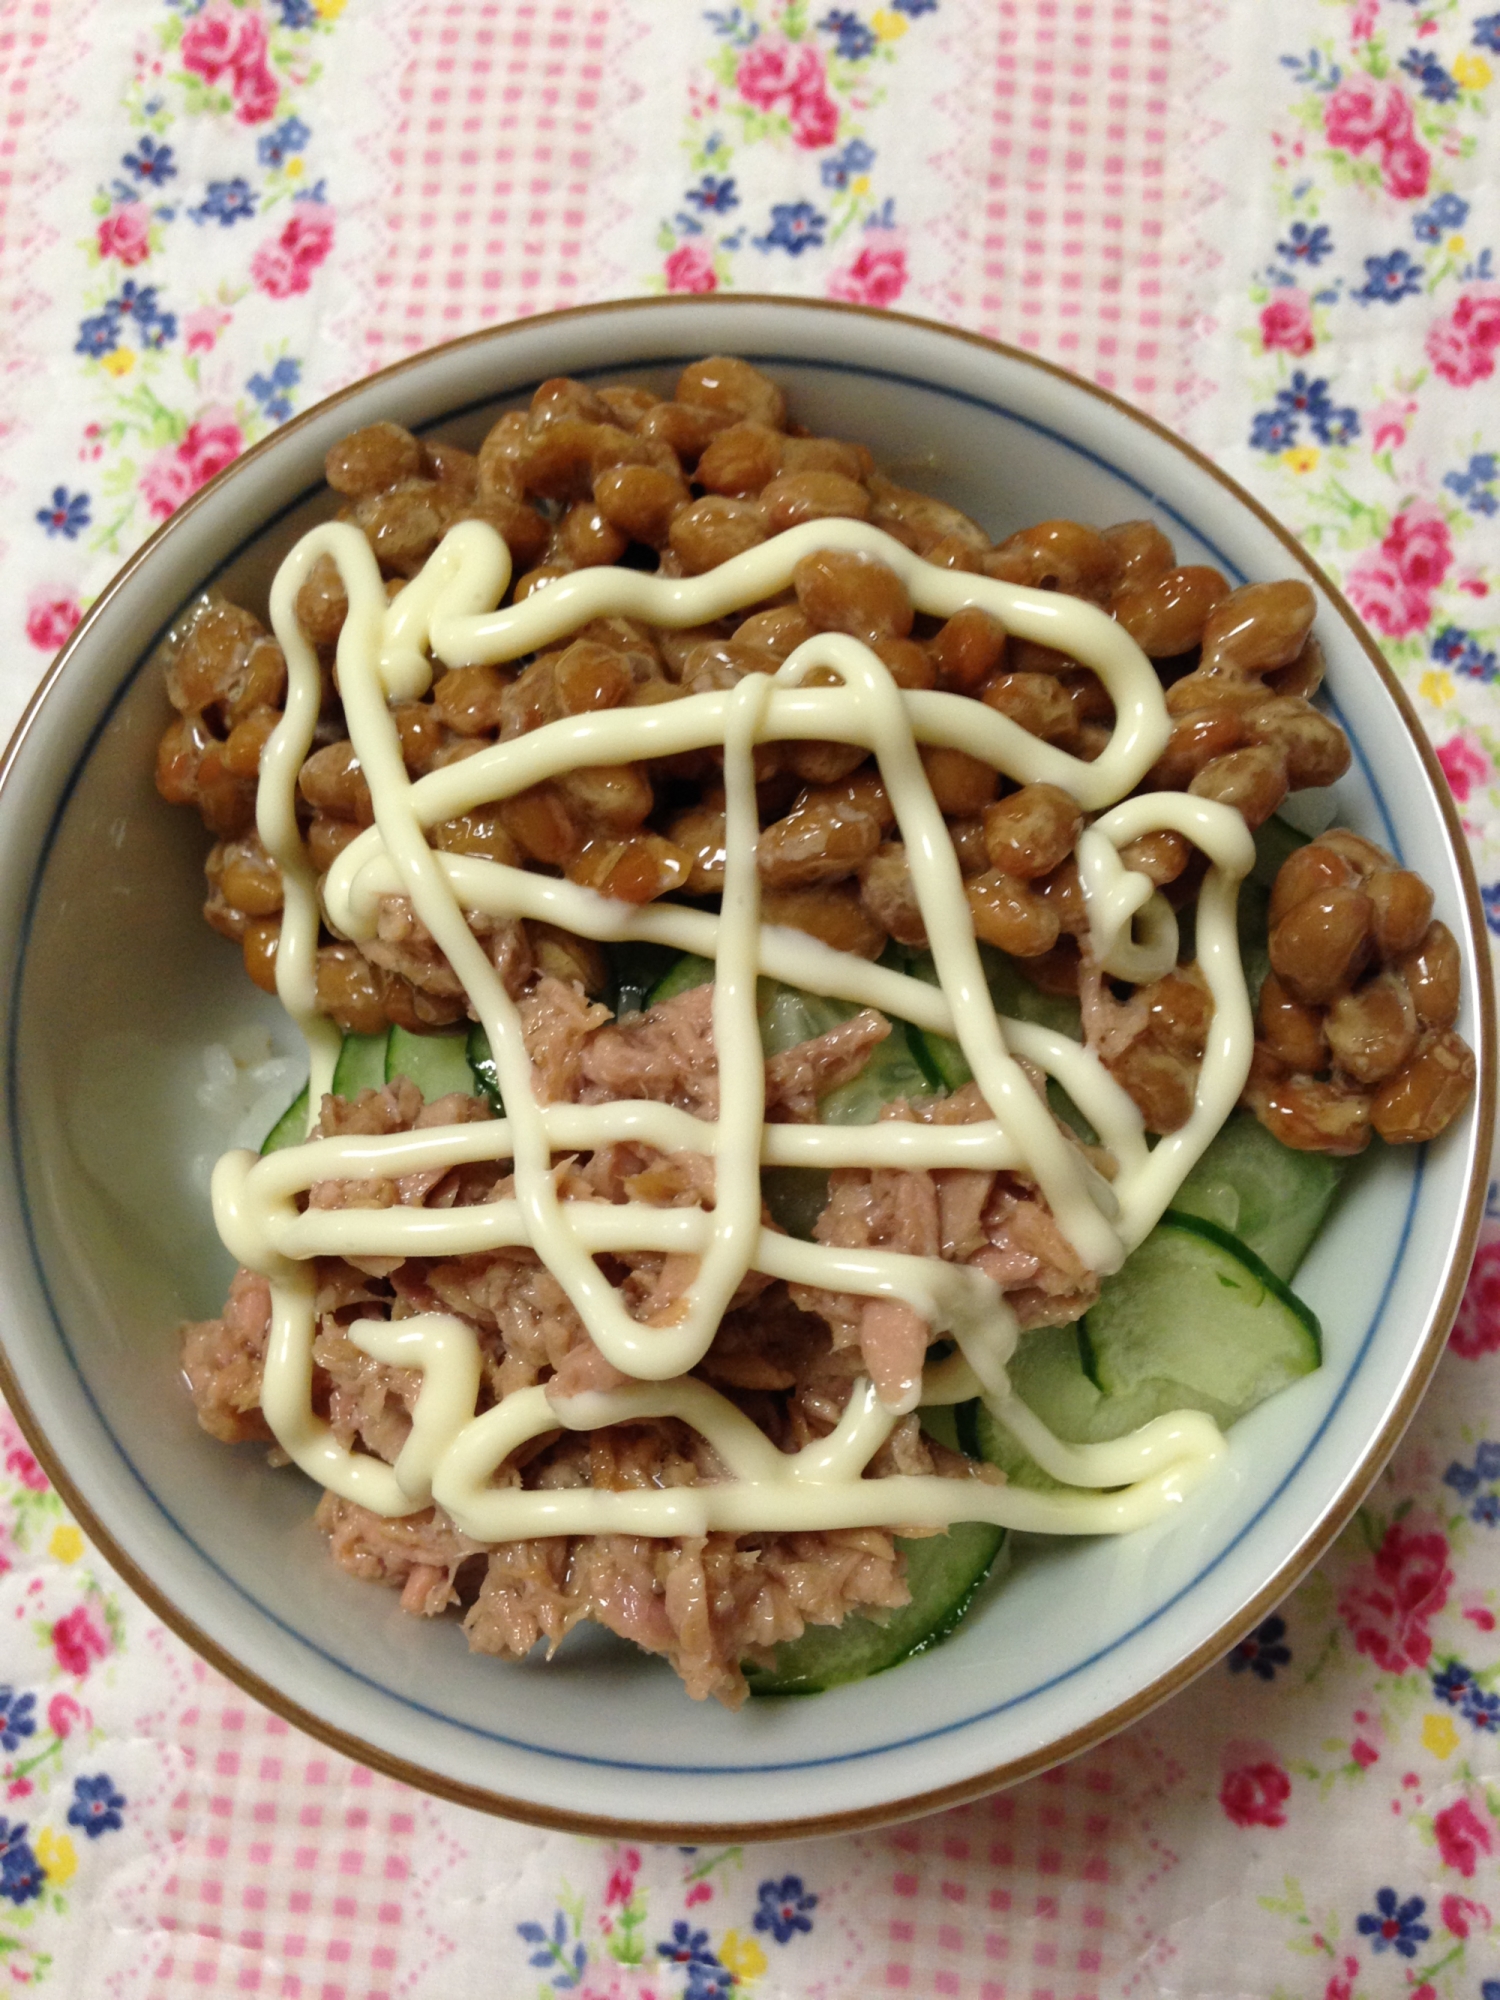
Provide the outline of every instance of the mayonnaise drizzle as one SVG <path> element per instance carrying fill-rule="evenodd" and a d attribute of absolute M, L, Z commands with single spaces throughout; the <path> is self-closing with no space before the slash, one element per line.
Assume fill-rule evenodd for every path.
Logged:
<path fill-rule="evenodd" d="M 231 1252 L 270 1279 L 274 1311 L 262 1396 L 267 1422 L 294 1462 L 325 1486 L 390 1517 L 437 1502 L 476 1540 L 610 1531 L 664 1535 L 985 1519 L 1053 1533 L 1108 1533 L 1141 1524 L 1182 1498 L 1223 1449 L 1210 1420 L 1185 1411 L 1107 1445 L 1062 1444 L 1011 1394 L 1007 1369 L 1018 1325 L 995 1283 L 975 1268 L 893 1252 L 806 1244 L 761 1226 L 762 1165 L 1021 1169 L 1037 1183 L 1065 1234 L 1093 1270 L 1110 1272 L 1147 1232 L 1240 1094 L 1252 1032 L 1234 925 L 1235 893 L 1254 851 L 1237 812 L 1175 792 L 1121 800 L 1161 753 L 1170 728 L 1155 671 L 1121 627 L 1086 602 L 929 565 L 876 528 L 834 519 L 792 530 L 696 579 L 676 580 L 615 569 L 584 569 L 498 612 L 512 568 L 504 542 L 483 522 L 460 524 L 392 603 L 362 533 L 333 523 L 303 537 L 272 587 L 272 624 L 288 660 L 289 702 L 263 756 L 257 824 L 287 886 L 277 990 L 310 1041 L 310 1121 L 330 1080 L 339 1037 L 316 1010 L 317 883 L 296 825 L 296 784 L 322 699 L 318 659 L 296 623 L 295 597 L 320 556 L 333 558 L 350 602 L 336 661 L 348 729 L 371 793 L 376 822 L 345 849 L 323 883 L 323 915 L 345 937 L 373 936 L 381 897 L 405 895 L 461 980 L 492 1044 L 507 1117 L 381 1137 L 321 1139 L 265 1157 L 226 1154 L 214 1174 L 215 1220 Z M 426 693 L 433 654 L 450 667 L 519 659 L 599 616 L 626 615 L 675 629 L 705 623 L 784 590 L 803 554 L 832 547 L 877 557 L 901 575 L 918 610 L 942 617 L 977 604 L 1014 632 L 1093 666 L 1117 708 L 1112 740 L 1092 764 L 1072 757 L 972 699 L 899 690 L 876 655 L 851 637 L 817 634 L 770 676 L 749 676 L 731 690 L 559 720 L 410 782 L 389 704 Z M 920 743 L 964 748 L 1022 782 L 1058 783 L 1099 817 L 1077 849 L 1096 959 L 1112 975 L 1145 981 L 1176 962 L 1176 919 L 1145 877 L 1123 868 L 1118 851 L 1145 832 L 1171 826 L 1201 846 L 1212 862 L 1198 906 L 1198 952 L 1215 1011 L 1191 1120 L 1148 1150 L 1138 1109 L 1092 1053 L 1064 1036 L 993 1013 L 956 856 L 917 751 Z M 899 1415 L 860 1383 L 834 1434 L 784 1455 L 730 1401 L 690 1375 L 749 1270 L 795 1282 L 904 1301 L 958 1346 L 923 1382 L 922 1399 L 949 1402 L 979 1394 L 1035 1458 L 1072 1490 L 1052 1495 L 933 1476 L 862 1477 Z M 409 1438 L 394 1466 L 343 1445 L 311 1408 L 315 1257 L 454 1257 L 525 1245 L 539 1253 L 629 1388 L 565 1400 L 543 1385 L 475 1415 L 481 1364 L 473 1328 L 449 1313 L 355 1323 L 348 1336 L 375 1360 L 420 1372 Z M 720 1110 L 713 1122 L 655 1103 L 537 1103 L 518 1012 L 465 919 L 468 911 L 541 919 L 599 940 L 647 939 L 713 957 Z M 427 828 L 579 767 L 661 757 L 713 744 L 724 748 L 726 863 L 721 912 L 620 904 L 572 883 L 429 848 Z M 756 744 L 800 738 L 847 740 L 873 752 L 899 825 L 941 983 L 919 981 L 760 921 L 753 755 Z M 958 1039 L 994 1116 L 976 1125 L 768 1126 L 755 995 L 760 975 L 881 1010 Z M 710 1444 L 728 1477 L 684 1489 L 530 1491 L 493 1481 L 517 1447 L 550 1433 L 669 1416 L 692 1425 Z M 552 1158 L 626 1137 L 714 1158 L 713 1209 L 559 1200 Z M 312 1184 L 511 1160 L 515 1197 L 452 1209 L 300 1207 Z M 634 1321 L 594 1261 L 604 1251 L 685 1254 L 698 1268 L 670 1326 Z M 1111 1187 L 1065 1139 L 1017 1059 L 1058 1078 L 1116 1158 Z M 805 687 L 811 668 L 833 667 L 841 685 Z"/>

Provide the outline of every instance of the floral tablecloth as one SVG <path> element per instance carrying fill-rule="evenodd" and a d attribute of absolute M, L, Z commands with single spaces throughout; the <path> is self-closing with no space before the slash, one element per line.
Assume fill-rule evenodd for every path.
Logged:
<path fill-rule="evenodd" d="M 1187 433 L 1298 528 L 1381 636 L 1439 749 L 1500 931 L 1500 14 L 1455 0 L 720 0 L 0 0 L 0 717 L 7 728 L 90 597 L 159 520 L 249 443 L 336 385 L 438 339 L 515 315 L 624 293 L 759 288 L 896 306 L 1007 338 L 1124 393 Z M 0 1980 L 81 1996 L 579 1996 L 579 2000 L 823 2000 L 888 1992 L 1024 2000 L 1136 1995 L 1500 1999 L 1500 1202 L 1449 1355 L 1398 1458 L 1337 1548 L 1279 1612 L 1188 1692 L 1111 1744 L 1004 1796 L 887 1833 L 765 1850 L 614 1847 L 511 1827 L 439 1803 L 339 1759 L 249 1702 L 170 1637 L 84 1542 L 7 1417 L 0 1432 Z"/>

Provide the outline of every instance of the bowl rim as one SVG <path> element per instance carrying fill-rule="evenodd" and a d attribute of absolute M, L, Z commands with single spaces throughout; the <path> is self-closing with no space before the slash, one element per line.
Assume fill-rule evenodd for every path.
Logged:
<path fill-rule="evenodd" d="M 1462 1299 L 1485 1210 L 1495 1119 L 1496 1006 L 1491 956 L 1483 948 L 1473 954 L 1477 1017 L 1474 1154 L 1454 1251 L 1422 1348 L 1413 1357 L 1402 1393 L 1333 1496 L 1261 1590 L 1197 1647 L 1156 1678 L 1061 1738 L 948 1785 L 853 1809 L 777 1820 L 640 1822 L 551 1807 L 441 1776 L 317 1715 L 246 1666 L 199 1626 L 123 1548 L 79 1490 L 26 1400 L 0 1337 L 0 1390 L 54 1487 L 109 1564 L 162 1622 L 241 1691 L 344 1757 L 455 1804 L 495 1816 L 582 1836 L 716 1844 L 826 1836 L 867 1830 L 955 1806 L 1025 1780 L 1110 1738 L 1183 1689 L 1259 1624 L 1321 1558 L 1357 1509 L 1402 1437 L 1429 1386 Z M 790 316 L 844 314 L 947 336 L 1080 391 L 1169 445 L 1252 515 L 1326 599 L 1377 675 L 1420 759 L 1460 884 L 1470 943 L 1486 944 L 1487 926 L 1472 858 L 1457 808 L 1432 746 L 1395 673 L 1341 591 L 1293 534 L 1219 465 L 1161 421 L 1117 395 L 1039 356 L 975 332 L 911 314 L 844 302 L 736 291 L 725 295 L 628 298 L 571 307 L 477 330 L 402 358 L 323 397 L 230 463 L 155 530 L 115 573 L 47 668 L 0 755 L 0 791 L 10 779 L 37 718 L 78 651 L 136 572 L 241 470 L 344 402 L 447 355 L 496 340 L 508 331 L 617 314 L 689 309 L 710 322 L 726 309 L 759 306 Z"/>

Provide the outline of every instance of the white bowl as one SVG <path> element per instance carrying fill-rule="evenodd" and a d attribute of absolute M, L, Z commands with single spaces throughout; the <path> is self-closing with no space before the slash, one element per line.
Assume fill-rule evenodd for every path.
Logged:
<path fill-rule="evenodd" d="M 1298 545 L 1213 466 L 1119 402 L 1026 356 L 914 320 L 833 306 L 744 298 L 634 302 L 519 322 L 404 362 L 293 421 L 195 497 L 124 569 L 78 629 L 16 733 L 0 781 L 0 957 L 15 970 L 3 996 L 8 1150 L 0 1185 L 7 1395 L 70 1504 L 106 1553 L 167 1622 L 250 1692 L 351 1755 L 472 1806 L 575 1829 L 697 1840 L 836 1831 L 948 1804 L 1036 1771 L 1133 1720 L 1225 1651 L 1285 1593 L 1340 1529 L 1408 1422 L 1442 1347 L 1471 1258 L 1490 1154 L 1493 1042 L 1484 924 L 1457 821 L 1436 765 L 1378 652 Z M 208 1216 L 203 1165 L 226 1139 L 196 1102 L 204 1048 L 261 1017 L 290 1049 L 288 1030 L 200 919 L 202 837 L 151 789 L 153 744 L 169 713 L 149 655 L 182 606 L 211 580 L 259 602 L 276 562 L 329 503 L 320 487 L 327 446 L 377 416 L 473 445 L 495 414 L 556 373 L 668 385 L 682 361 L 715 350 L 751 356 L 783 382 L 802 422 L 869 443 L 882 464 L 1003 532 L 1044 517 L 1156 518 L 1186 561 L 1213 562 L 1235 581 L 1304 573 L 1318 593 L 1330 699 L 1356 746 L 1339 811 L 1423 874 L 1464 953 L 1464 1034 L 1480 1055 L 1474 1104 L 1438 1144 L 1371 1160 L 1297 1279 L 1326 1329 L 1326 1365 L 1235 1428 L 1226 1466 L 1170 1522 L 1122 1540 L 1036 1544 L 1019 1555 L 950 1642 L 892 1673 L 809 1701 L 750 1702 L 737 1714 L 690 1702 L 669 1670 L 591 1628 L 574 1635 L 551 1664 L 470 1656 L 457 1625 L 404 1618 L 394 1598 L 335 1571 L 310 1520 L 317 1493 L 296 1471 L 269 1472 L 258 1448 L 226 1449 L 200 1433 L 176 1372 L 175 1323 L 218 1311 L 230 1268 Z"/>

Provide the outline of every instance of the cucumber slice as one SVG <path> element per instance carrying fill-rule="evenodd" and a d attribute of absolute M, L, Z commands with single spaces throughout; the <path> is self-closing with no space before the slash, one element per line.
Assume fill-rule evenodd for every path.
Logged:
<path fill-rule="evenodd" d="M 500 1088 L 498 1070 L 486 1032 L 481 1024 L 475 1023 L 469 1027 L 466 1039 L 466 1051 L 468 1062 L 482 1094 L 488 1099 L 492 1110 L 497 1117 L 503 1116 L 503 1105 Z"/>
<path fill-rule="evenodd" d="M 376 1034 L 345 1034 L 334 1071 L 331 1086 L 332 1093 L 346 1099 L 353 1099 L 365 1088 L 382 1087 L 388 1078 L 388 1047 L 393 1031 L 388 1029 Z"/>
<path fill-rule="evenodd" d="M 427 1103 L 457 1091 L 467 1095 L 479 1095 L 477 1079 L 467 1053 L 468 1036 L 465 1031 L 421 1036 L 399 1027 L 392 1027 L 386 1052 L 384 1081 L 390 1082 L 403 1075 L 417 1085 Z"/>
<path fill-rule="evenodd" d="M 774 1221 L 789 1235 L 804 1241 L 812 1241 L 815 1225 L 829 1199 L 829 1176 L 825 1170 L 807 1167 L 763 1167 L 761 1174 L 762 1198 Z"/>
<path fill-rule="evenodd" d="M 1076 999 L 1046 994 L 1026 977 L 1020 963 L 981 941 L 978 950 L 996 1013 L 1040 1025 L 1080 1041 L 1082 1020 Z M 910 1031 L 914 1044 L 920 1043 L 919 1058 L 935 1084 L 954 1091 L 972 1080 L 972 1072 L 959 1044 L 953 1039 L 915 1028 Z M 930 984 L 940 984 L 931 952 L 913 950 L 907 954 L 903 970 Z"/>
<path fill-rule="evenodd" d="M 1320 1228 L 1350 1162 L 1321 1154 L 1297 1152 L 1281 1144 L 1251 1113 L 1234 1113 L 1185 1179 L 1173 1199 L 1173 1211 L 1216 1224 L 1259 1258 L 1279 1279 L 1290 1280 Z"/>
<path fill-rule="evenodd" d="M 1082 1322 L 1080 1351 L 1085 1371 L 1106 1396 L 1134 1396 L 1150 1385 L 1166 1384 L 1181 1405 L 1202 1408 L 1225 1425 L 1321 1363 L 1321 1336 L 1317 1318 L 1254 1253 L 1210 1222 L 1170 1210 L 1121 1271 L 1103 1282 L 1100 1298 Z"/>
<path fill-rule="evenodd" d="M 306 1136 L 309 1095 L 308 1085 L 304 1085 L 297 1097 L 277 1121 L 261 1146 L 262 1155 L 300 1144 Z"/>
<path fill-rule="evenodd" d="M 646 1006 L 655 1006 L 684 992 L 713 981 L 716 968 L 712 960 L 691 954 L 687 954 L 678 958 L 649 989 L 646 998 Z"/>
<path fill-rule="evenodd" d="M 643 1010 L 653 1002 L 656 989 L 678 962 L 680 955 L 671 948 L 644 942 L 626 941 L 609 948 L 610 985 L 604 996 L 616 1018 Z"/>
<path fill-rule="evenodd" d="M 890 1613 L 884 1623 L 851 1613 L 840 1627 L 808 1625 L 801 1637 L 778 1648 L 773 1668 L 746 1665 L 745 1674 L 752 1696 L 808 1695 L 879 1673 L 940 1643 L 958 1624 L 990 1570 L 1004 1538 L 1004 1531 L 987 1523 L 957 1523 L 944 1534 L 896 1542 L 905 1557 L 911 1603 Z"/>
<path fill-rule="evenodd" d="M 924 1069 L 916 1060 L 911 1043 L 918 1032 L 902 1022 L 893 1020 L 889 1037 L 875 1048 L 859 1074 L 819 1099 L 818 1112 L 823 1123 L 857 1125 L 876 1122 L 884 1105 L 897 1100 L 932 1096 L 932 1086 Z"/>

